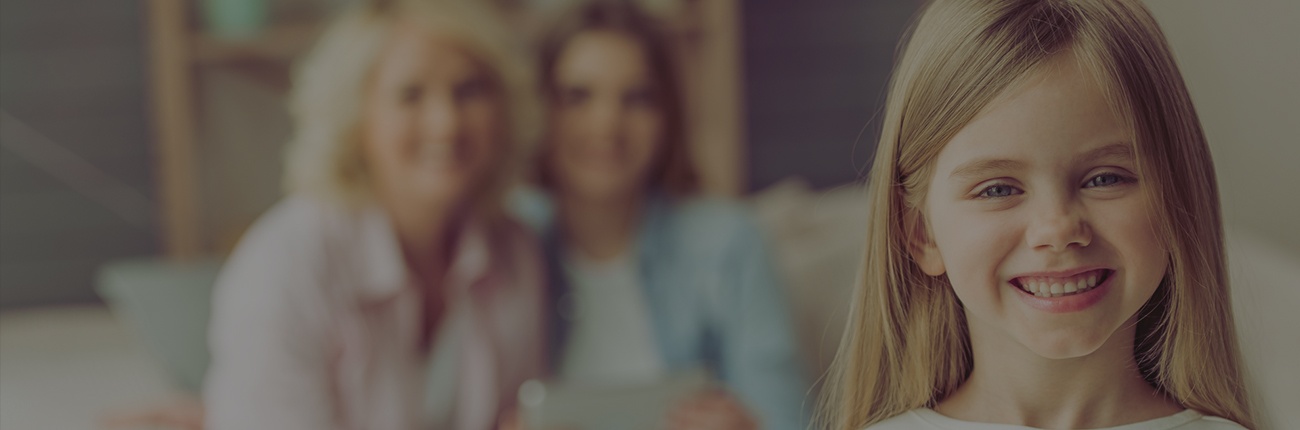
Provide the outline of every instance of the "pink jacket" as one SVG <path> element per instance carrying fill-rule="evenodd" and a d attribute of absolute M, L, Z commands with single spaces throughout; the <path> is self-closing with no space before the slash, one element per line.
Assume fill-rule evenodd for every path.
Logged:
<path fill-rule="evenodd" d="M 407 430 L 421 428 L 428 352 L 419 350 L 422 299 L 409 277 L 394 231 L 385 213 L 378 208 L 350 209 L 297 195 L 280 203 L 255 224 L 232 255 L 217 282 L 210 335 L 213 360 L 204 389 L 209 430 L 311 430 L 332 429 Z M 457 430 L 482 430 L 494 427 L 499 413 L 512 407 L 518 385 L 544 370 L 543 268 L 535 241 L 521 225 L 504 222 L 492 227 L 473 223 L 462 232 L 445 287 L 450 289 L 448 307 L 467 314 L 468 328 L 461 342 L 453 421 Z"/>

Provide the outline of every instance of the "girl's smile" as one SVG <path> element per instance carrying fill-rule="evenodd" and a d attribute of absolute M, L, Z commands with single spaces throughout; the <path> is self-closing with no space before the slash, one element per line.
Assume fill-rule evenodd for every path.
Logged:
<path fill-rule="evenodd" d="M 1023 302 L 1042 311 L 1053 312 L 1072 312 L 1084 310 L 1099 302 L 1108 291 L 1109 282 L 1116 271 L 1106 268 L 1099 268 L 1050 273 L 1036 273 L 1017 276 L 1008 283 L 1013 287 L 1021 290 Z"/>

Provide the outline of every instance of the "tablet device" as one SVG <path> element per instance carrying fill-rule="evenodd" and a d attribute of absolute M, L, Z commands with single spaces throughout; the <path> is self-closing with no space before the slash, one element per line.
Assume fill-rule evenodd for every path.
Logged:
<path fill-rule="evenodd" d="M 634 384 L 604 385 L 585 384 L 558 380 L 531 380 L 523 384 L 519 390 L 520 418 L 528 430 L 658 430 L 664 428 L 667 415 L 674 406 L 701 391 L 711 388 L 710 379 L 703 369 L 676 374 L 653 382 Z"/>

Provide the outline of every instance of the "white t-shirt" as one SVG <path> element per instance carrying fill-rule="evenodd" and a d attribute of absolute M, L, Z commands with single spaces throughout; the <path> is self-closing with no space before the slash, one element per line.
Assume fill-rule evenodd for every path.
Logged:
<path fill-rule="evenodd" d="M 869 430 L 1033 430 L 1033 428 L 1023 426 L 962 421 L 942 415 L 931 409 L 923 408 L 909 411 L 868 427 Z M 1243 427 L 1231 421 L 1218 417 L 1206 416 L 1189 409 L 1169 416 L 1141 422 L 1096 430 L 1245 430 Z"/>
<path fill-rule="evenodd" d="M 639 267 L 628 254 L 606 261 L 595 261 L 570 251 L 563 262 L 570 285 L 574 308 L 574 315 L 562 360 L 560 375 L 566 379 L 585 383 L 606 385 L 653 381 L 663 376 L 665 368 L 655 337 L 639 274 Z"/>

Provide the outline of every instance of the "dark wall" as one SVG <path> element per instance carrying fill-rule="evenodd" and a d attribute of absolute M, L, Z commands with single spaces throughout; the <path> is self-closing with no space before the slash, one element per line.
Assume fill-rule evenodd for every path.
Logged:
<path fill-rule="evenodd" d="M 0 114 L 4 115 L 0 153 L 0 308 L 96 300 L 92 291 L 94 271 L 102 263 L 111 259 L 151 254 L 157 251 L 151 208 L 139 204 L 153 194 L 150 133 L 147 122 L 142 2 L 90 0 L 0 0 Z M 118 206 L 111 210 L 104 200 L 113 201 Z"/>
<path fill-rule="evenodd" d="M 881 107 L 898 40 L 921 3 L 915 1 L 815 0 L 807 1 L 747 0 L 742 3 L 748 129 L 749 190 L 758 190 L 791 176 L 801 176 L 819 189 L 861 179 L 874 149 L 879 124 L 872 121 Z"/>

